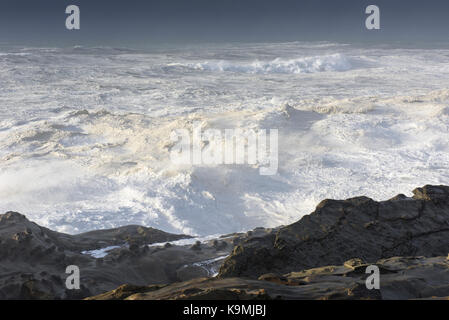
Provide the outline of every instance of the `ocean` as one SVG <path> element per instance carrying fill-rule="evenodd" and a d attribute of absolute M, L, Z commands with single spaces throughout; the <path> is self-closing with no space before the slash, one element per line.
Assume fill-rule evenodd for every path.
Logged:
<path fill-rule="evenodd" d="M 413 188 L 427 184 L 449 184 L 449 49 L 407 48 L 384 45 L 378 47 L 324 42 L 280 43 L 199 45 L 147 50 L 78 47 L 59 48 L 0 47 L 0 211 L 18 211 L 39 224 L 61 232 L 74 233 L 133 224 L 149 226 L 169 232 L 205 236 L 249 230 L 256 227 L 274 227 L 291 223 L 311 212 L 320 201 L 327 198 L 342 199 L 363 195 L 384 201 L 400 193 L 410 195 Z M 215 129 L 277 129 L 279 133 L 279 161 L 277 175 L 261 176 L 256 165 L 177 165 L 170 161 L 170 135 L 173 130 L 187 128 L 196 121 Z"/>

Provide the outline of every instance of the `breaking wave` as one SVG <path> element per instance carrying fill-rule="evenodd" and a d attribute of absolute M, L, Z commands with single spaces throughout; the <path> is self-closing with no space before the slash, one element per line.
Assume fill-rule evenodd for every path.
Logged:
<path fill-rule="evenodd" d="M 293 59 L 285 59 L 277 58 L 271 61 L 266 62 L 258 60 L 250 63 L 236 63 L 229 61 L 209 61 L 187 65 L 187 66 L 198 70 L 211 71 L 244 73 L 257 74 L 268 74 L 275 73 L 290 74 L 311 73 L 331 71 L 346 71 L 351 69 L 351 64 L 346 56 L 337 53 L 335 54 L 322 56 L 308 57 Z"/>
<path fill-rule="evenodd" d="M 364 194 L 377 200 L 390 198 L 399 192 L 406 193 L 420 184 L 449 184 L 449 50 L 362 49 L 358 47 L 302 43 L 235 46 L 180 48 L 167 52 L 138 52 L 109 48 L 0 48 L 0 213 L 11 210 L 21 212 L 37 223 L 61 232 L 78 233 L 100 228 L 110 228 L 133 224 L 149 226 L 169 232 L 203 236 L 244 231 L 260 226 L 271 227 L 288 224 L 308 213 L 324 198 L 344 199 Z M 200 121 L 205 128 L 226 129 L 279 129 L 279 172 L 273 176 L 260 176 L 258 167 L 247 165 L 205 166 L 176 166 L 170 160 L 170 133 L 177 128 L 191 130 L 193 121 Z"/>

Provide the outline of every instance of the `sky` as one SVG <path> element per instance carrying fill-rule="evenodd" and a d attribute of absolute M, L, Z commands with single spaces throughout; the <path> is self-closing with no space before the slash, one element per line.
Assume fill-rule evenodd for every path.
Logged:
<path fill-rule="evenodd" d="M 449 0 L 443 0 L 288 0 L 112 0 L 0 0 L 0 44 L 8 44 L 46 46 L 66 46 L 75 45 L 98 46 L 143 47 L 167 43 L 240 42 L 328 41 L 345 42 L 444 42 L 449 42 Z M 368 31 L 365 27 L 365 8 L 371 4 L 378 5 L 381 13 L 381 29 Z M 79 6 L 81 13 L 81 29 L 68 31 L 65 27 L 66 14 L 64 9 L 71 4 Z"/>

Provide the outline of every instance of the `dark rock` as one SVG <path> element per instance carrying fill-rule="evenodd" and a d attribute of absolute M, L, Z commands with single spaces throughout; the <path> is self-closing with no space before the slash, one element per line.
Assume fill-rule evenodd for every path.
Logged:
<path fill-rule="evenodd" d="M 126 284 L 125 284 L 110 292 L 97 296 L 97 300 L 121 300 L 125 299 L 130 295 L 142 292 L 146 292 L 157 289 L 158 289 L 164 286 L 152 286 L 154 287 L 146 286 L 137 286 Z"/>
<path fill-rule="evenodd" d="M 196 241 L 194 245 L 191 246 L 191 249 L 197 251 L 201 250 L 201 243 L 200 241 Z"/>
<path fill-rule="evenodd" d="M 186 248 L 189 254 L 184 256 L 182 251 L 175 255 L 167 257 L 151 256 L 148 247 L 141 250 L 138 244 L 143 243 L 173 241 L 190 236 L 169 234 L 155 229 L 136 226 L 130 226 L 114 229 L 102 230 L 90 232 L 79 235 L 71 235 L 55 232 L 29 221 L 25 216 L 15 212 L 9 212 L 0 216 L 0 299 L 80 299 L 110 290 L 124 283 L 134 283 L 138 285 L 145 285 L 149 283 L 170 281 L 166 271 L 166 261 L 175 261 L 172 272 L 187 262 L 195 262 L 199 257 Z M 131 243 L 128 250 L 124 247 L 109 259 L 96 259 L 80 252 L 115 245 L 126 244 L 123 239 L 130 239 Z M 67 290 L 65 286 L 65 268 L 70 265 L 75 265 L 80 268 L 81 278 L 81 290 Z"/>
<path fill-rule="evenodd" d="M 312 214 L 303 217 L 300 221 L 263 236 L 242 241 L 224 262 L 220 270 L 219 277 L 232 277 L 241 276 L 257 279 L 260 275 L 268 273 L 280 273 L 317 267 L 324 265 L 339 265 L 350 259 L 357 257 L 369 262 L 395 256 L 414 256 L 419 255 L 428 257 L 446 255 L 449 247 L 449 187 L 441 186 L 427 186 L 414 190 L 414 198 L 397 198 L 393 200 L 377 202 L 364 196 L 341 201 L 333 200 L 323 200 Z"/>
<path fill-rule="evenodd" d="M 345 265 L 335 266 L 326 266 L 282 275 L 272 274 L 263 275 L 257 280 L 245 278 L 199 278 L 154 289 L 140 289 L 133 292 L 127 292 L 126 299 L 133 300 L 173 299 L 178 300 L 234 300 L 285 299 L 332 300 L 339 299 L 343 300 L 418 299 L 446 299 L 449 295 L 449 262 L 445 256 L 431 258 L 417 257 L 397 257 L 379 260 L 374 264 L 381 270 L 392 270 L 396 272 L 381 273 L 379 289 L 368 289 L 366 285 L 367 275 L 365 271 L 367 266 L 362 267 L 363 261 L 358 258 L 347 261 Z M 113 296 L 113 292 L 88 299 L 103 299 L 108 296 Z M 353 272 L 358 268 L 362 268 L 364 272 Z"/>
<path fill-rule="evenodd" d="M 209 277 L 209 273 L 205 269 L 200 266 L 190 265 L 186 265 L 188 266 L 184 266 L 177 270 L 177 277 L 179 281 L 185 281 L 197 278 L 205 277 Z"/>

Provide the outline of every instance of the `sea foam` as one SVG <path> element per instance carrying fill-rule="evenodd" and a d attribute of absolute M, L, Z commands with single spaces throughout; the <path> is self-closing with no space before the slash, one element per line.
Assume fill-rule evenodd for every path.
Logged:
<path fill-rule="evenodd" d="M 99 48 L 28 48 L 0 51 L 0 88 L 0 211 L 18 211 L 40 224 L 59 231 L 71 233 L 136 224 L 154 227 L 169 232 L 203 236 L 249 230 L 259 226 L 274 227 L 291 223 L 310 213 L 323 198 L 343 199 L 364 194 L 377 200 L 387 199 L 398 193 L 407 193 L 419 184 L 449 184 L 449 116 L 449 50 L 380 48 L 375 50 L 331 44 L 271 44 L 213 46 L 158 52 L 148 52 Z M 174 129 L 191 128 L 193 121 L 200 121 L 206 128 L 227 129 L 279 129 L 279 171 L 275 176 L 260 176 L 258 167 L 249 165 L 175 165 L 170 160 L 170 134 Z"/>
<path fill-rule="evenodd" d="M 200 70 L 211 71 L 246 73 L 255 74 L 269 74 L 273 73 L 288 74 L 310 73 L 330 71 L 345 71 L 350 69 L 351 65 L 347 57 L 341 54 L 332 54 L 323 56 L 307 57 L 291 59 L 287 59 L 277 58 L 271 61 L 261 61 L 257 60 L 249 63 L 239 63 L 228 61 L 209 61 L 193 64 L 188 64 L 189 67 Z"/>

